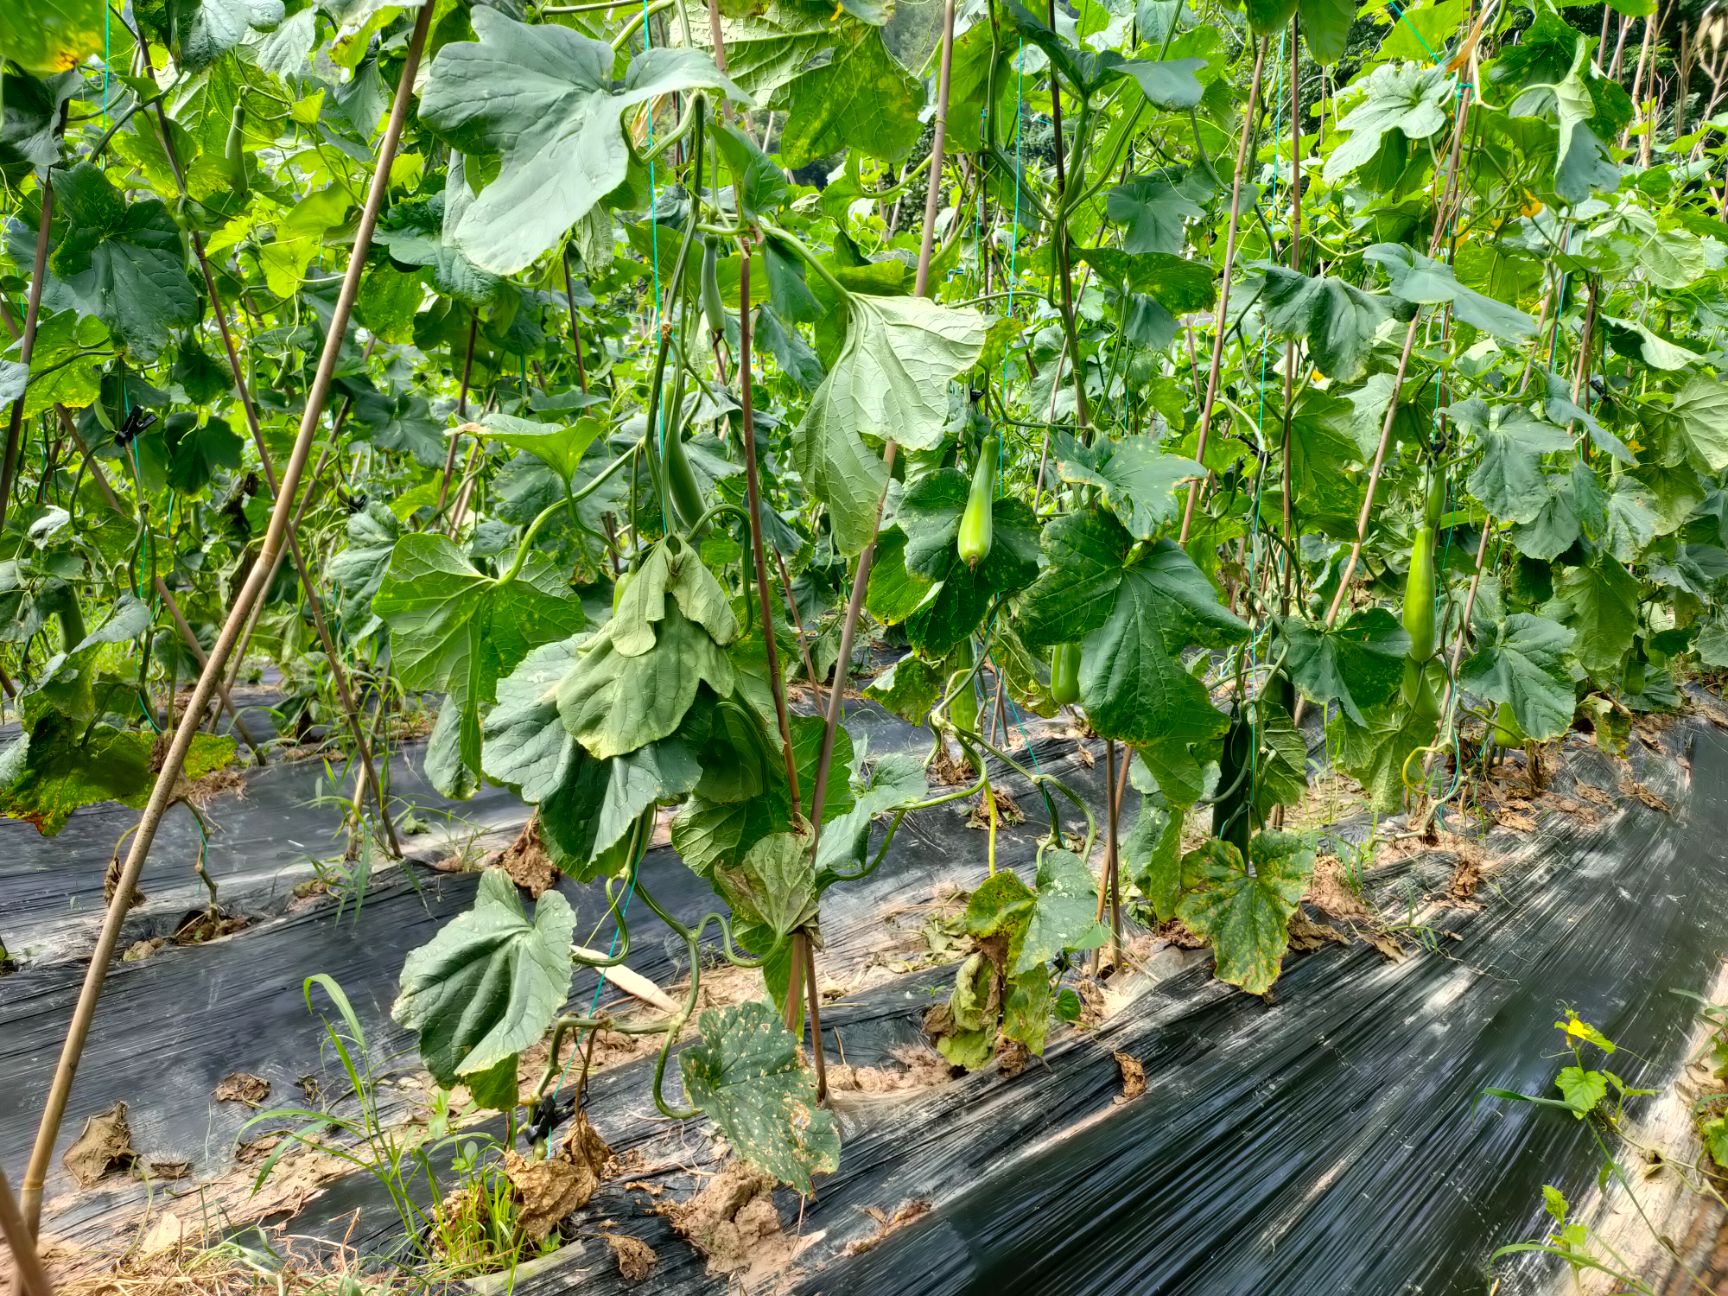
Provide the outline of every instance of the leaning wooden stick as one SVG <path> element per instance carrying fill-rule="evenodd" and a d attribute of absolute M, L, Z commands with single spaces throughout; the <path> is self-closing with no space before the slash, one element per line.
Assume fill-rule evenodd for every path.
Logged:
<path fill-rule="evenodd" d="M 389 185 L 390 169 L 405 125 L 415 77 L 434 9 L 428 3 L 419 11 L 374 170 L 370 190 L 354 236 L 351 258 L 335 305 L 292 451 L 286 464 L 258 558 L 236 596 L 193 691 L 191 702 L 177 727 L 129 849 L 84 980 L 55 1073 L 23 1183 L 23 1212 L 32 1232 L 38 1224 L 47 1172 L 81 1054 L 124 922 L 127 898 L 136 886 L 165 812 L 172 802 L 198 723 L 197 716 L 210 700 L 255 603 L 261 598 L 280 557 L 358 292 L 366 258 Z"/>

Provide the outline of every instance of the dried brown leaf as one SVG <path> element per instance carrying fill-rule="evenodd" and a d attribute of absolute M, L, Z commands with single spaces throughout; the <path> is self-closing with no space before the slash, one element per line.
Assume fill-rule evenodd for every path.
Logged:
<path fill-rule="evenodd" d="M 137 1162 L 137 1154 L 132 1145 L 126 1103 L 121 1101 L 104 1113 L 90 1116 L 78 1137 L 62 1156 L 63 1164 L 81 1186 L 90 1187 L 114 1169 L 129 1169 Z"/>

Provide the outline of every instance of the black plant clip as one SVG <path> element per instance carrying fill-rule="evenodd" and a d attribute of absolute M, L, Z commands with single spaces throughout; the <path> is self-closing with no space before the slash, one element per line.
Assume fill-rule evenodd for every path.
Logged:
<path fill-rule="evenodd" d="M 158 420 L 156 415 L 143 406 L 135 406 L 129 412 L 115 435 L 116 444 L 123 447 L 151 428 Z"/>

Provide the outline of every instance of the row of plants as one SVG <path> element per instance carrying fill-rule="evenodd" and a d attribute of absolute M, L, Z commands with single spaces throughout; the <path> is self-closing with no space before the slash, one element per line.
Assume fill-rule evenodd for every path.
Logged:
<path fill-rule="evenodd" d="M 939 25 L 872 3 L 396 4 L 373 0 L 168 0 L 121 9 L 19 0 L 0 18 L 7 434 L 0 498 L 0 668 L 20 732 L 0 753 L 2 808 L 52 834 L 81 806 L 118 799 L 144 812 L 115 855 L 115 894 L 83 994 L 92 1010 L 156 826 L 196 778 L 267 742 L 202 733 L 239 683 L 271 670 L 292 737 L 330 742 L 353 758 L 357 830 L 396 852 L 386 749 L 402 714 L 433 707 L 424 771 L 448 798 L 507 784 L 561 872 L 608 895 L 621 937 L 606 959 L 572 948 L 574 913 L 556 890 L 528 909 L 501 872 L 483 876 L 473 909 L 407 957 L 397 1009 L 436 1081 L 515 1112 L 523 1050 L 600 1029 L 661 1035 L 653 1098 L 667 1116 L 709 1115 L 743 1156 L 797 1188 L 837 1163 L 838 1139 L 797 1041 L 815 994 L 823 895 L 879 868 L 905 815 L 976 797 L 991 828 L 964 920 L 974 946 L 935 1025 L 951 1062 L 979 1067 L 1007 1040 L 1035 1051 L 1078 1003 L 1060 984 L 1078 954 L 1110 943 L 1126 906 L 1205 940 L 1225 981 L 1262 994 L 1275 982 L 1316 843 L 1278 825 L 1310 787 L 1305 711 L 1376 813 L 1467 804 L 1478 754 L 1588 731 L 1614 749 L 1638 713 L 1678 708 L 1687 674 L 1727 667 L 1728 386 L 1719 375 L 1727 227 L 1711 19 L 1628 0 L 1607 7 L 1334 0 L 949 3 Z M 566 1014 L 574 967 L 622 963 L 643 907 L 685 941 L 692 975 L 681 1010 L 648 1022 Z M 1099 808 L 1027 757 L 1027 718 L 1063 715 L 1104 744 L 1107 796 Z M 640 867 L 667 806 L 674 850 L 715 892 L 716 910 L 691 925 L 659 904 Z M 1031 878 L 995 868 L 996 786 L 1030 787 L 1050 825 Z M 932 735 L 930 760 L 869 756 L 841 722 L 851 687 Z M 765 1000 L 703 1013 L 678 1065 L 685 1107 L 662 1084 L 697 1004 L 704 957 L 762 971 Z M 24 1189 L 32 1217 L 90 1014 L 74 1026 Z"/>

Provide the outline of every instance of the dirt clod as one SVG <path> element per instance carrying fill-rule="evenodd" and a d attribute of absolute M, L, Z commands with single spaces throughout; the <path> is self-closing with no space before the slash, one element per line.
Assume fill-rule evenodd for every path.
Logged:
<path fill-rule="evenodd" d="M 781 1231 L 779 1215 L 772 1198 L 773 1178 L 740 1161 L 729 1162 L 696 1196 L 683 1203 L 672 1203 L 661 1208 L 675 1230 L 707 1258 L 710 1275 L 740 1275 L 754 1268 L 768 1273 L 790 1261 L 795 1243 Z"/>
<path fill-rule="evenodd" d="M 1145 1093 L 1147 1086 L 1144 1067 L 1139 1060 L 1124 1052 L 1116 1051 L 1113 1056 L 1122 1081 L 1122 1091 L 1118 1102 L 1130 1101 Z"/>
<path fill-rule="evenodd" d="M 645 1243 L 638 1239 L 620 1234 L 602 1234 L 612 1252 L 621 1277 L 628 1285 L 635 1285 L 645 1280 L 649 1275 L 657 1261 L 656 1253 Z"/>

